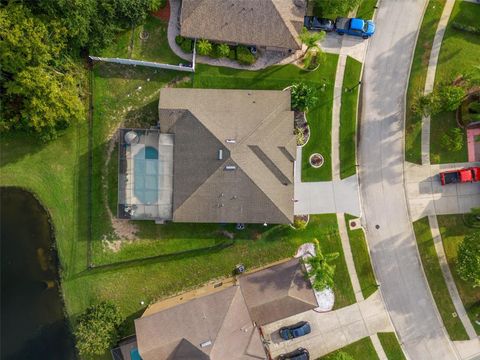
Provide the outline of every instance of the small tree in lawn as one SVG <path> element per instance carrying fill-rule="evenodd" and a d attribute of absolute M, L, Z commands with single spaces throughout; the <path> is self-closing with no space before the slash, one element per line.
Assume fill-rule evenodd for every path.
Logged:
<path fill-rule="evenodd" d="M 462 130 L 460 128 L 456 127 L 456 128 L 451 129 L 448 133 L 443 135 L 442 140 L 442 146 L 446 148 L 447 150 L 452 151 L 459 151 L 462 149 L 463 145 L 463 139 L 464 135 Z"/>
<path fill-rule="evenodd" d="M 319 99 L 315 95 L 315 89 L 312 87 L 304 83 L 296 83 L 291 86 L 291 105 L 292 109 L 300 111 L 305 111 L 315 106 Z"/>
<path fill-rule="evenodd" d="M 77 345 L 80 355 L 102 355 L 111 348 L 118 339 L 118 330 L 123 320 L 117 306 L 110 302 L 105 301 L 89 307 L 84 313 L 80 315 L 77 328 L 75 332 L 77 340 Z"/>
<path fill-rule="evenodd" d="M 212 52 L 213 48 L 212 44 L 207 40 L 206 39 L 202 39 L 198 41 L 197 46 L 198 51 L 199 55 L 207 56 Z"/>
<path fill-rule="evenodd" d="M 307 270 L 307 274 L 309 278 L 313 278 L 313 283 L 312 285 L 315 290 L 320 291 L 324 290 L 328 288 L 333 288 L 334 282 L 335 265 L 330 265 L 330 263 L 338 257 L 340 253 L 335 253 L 323 254 L 321 248 L 317 239 L 314 239 L 314 243 L 316 255 L 308 258 L 305 260 L 305 264 L 310 265 L 311 269 Z"/>
<path fill-rule="evenodd" d="M 323 58 L 323 53 L 319 46 L 318 46 L 317 42 L 322 40 L 325 36 L 325 31 L 317 32 L 309 32 L 305 26 L 299 36 L 302 43 L 306 45 L 307 49 L 304 55 L 303 64 L 305 68 L 310 69 L 317 67 L 320 62 Z"/>
<path fill-rule="evenodd" d="M 458 247 L 457 260 L 457 271 L 462 279 L 470 283 L 475 287 L 480 287 L 480 232 L 478 231 L 474 233 L 466 236 L 462 242 Z"/>

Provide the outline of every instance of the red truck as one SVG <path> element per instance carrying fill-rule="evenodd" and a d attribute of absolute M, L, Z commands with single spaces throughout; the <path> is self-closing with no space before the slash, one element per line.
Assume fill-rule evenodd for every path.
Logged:
<path fill-rule="evenodd" d="M 467 168 L 442 172 L 440 174 L 441 184 L 443 185 L 457 183 L 463 183 L 476 182 L 480 181 L 480 167 L 471 167 Z"/>

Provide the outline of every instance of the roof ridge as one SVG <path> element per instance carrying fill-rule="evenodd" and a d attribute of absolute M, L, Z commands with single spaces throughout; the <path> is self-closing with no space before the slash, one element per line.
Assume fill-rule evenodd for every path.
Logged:
<path fill-rule="evenodd" d="M 282 13 L 279 9 L 278 10 L 277 3 L 275 0 L 271 0 L 270 3 L 272 3 L 277 13 L 283 21 L 282 21 L 286 28 L 287 28 L 288 32 L 295 43 L 301 47 L 301 43 L 298 37 L 293 35 L 294 31 L 298 35 L 299 35 L 297 31 L 293 26 L 292 21 L 291 19 L 286 19 Z"/>

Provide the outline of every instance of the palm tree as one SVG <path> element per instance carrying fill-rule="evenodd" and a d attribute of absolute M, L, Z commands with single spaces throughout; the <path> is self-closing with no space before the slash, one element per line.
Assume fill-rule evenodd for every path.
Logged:
<path fill-rule="evenodd" d="M 213 47 L 211 43 L 208 40 L 204 39 L 200 39 L 197 44 L 197 49 L 200 55 L 208 56 L 212 51 Z"/>
<path fill-rule="evenodd" d="M 322 50 L 318 45 L 318 41 L 321 41 L 325 36 L 325 31 L 317 32 L 309 32 L 307 28 L 304 27 L 298 38 L 302 41 L 302 43 L 306 45 L 307 49 L 304 54 L 303 64 L 305 68 L 309 69 L 312 64 L 316 67 L 320 61 L 323 54 Z"/>
<path fill-rule="evenodd" d="M 334 282 L 335 265 L 328 264 L 337 258 L 338 258 L 339 254 L 338 252 L 326 254 L 323 254 L 319 243 L 317 239 L 314 239 L 314 243 L 316 255 L 308 258 L 304 260 L 305 264 L 311 268 L 307 270 L 307 276 L 312 279 L 312 285 L 315 290 L 321 291 L 327 288 L 333 288 Z"/>

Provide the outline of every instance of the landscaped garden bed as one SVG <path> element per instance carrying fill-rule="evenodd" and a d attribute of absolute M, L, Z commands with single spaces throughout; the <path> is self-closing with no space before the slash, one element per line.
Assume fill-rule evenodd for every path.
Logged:
<path fill-rule="evenodd" d="M 313 153 L 315 154 L 310 155 L 309 160 L 310 165 L 315 168 L 319 168 L 322 167 L 325 161 L 324 162 L 324 158 L 321 154 L 317 153 Z"/>
<path fill-rule="evenodd" d="M 297 145 L 298 146 L 303 146 L 309 141 L 310 135 L 310 129 L 307 121 L 305 112 L 295 111 L 294 118 L 294 124 L 295 128 L 294 129 L 296 135 Z"/>

